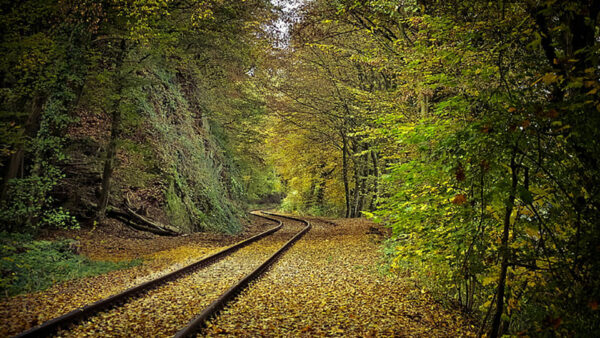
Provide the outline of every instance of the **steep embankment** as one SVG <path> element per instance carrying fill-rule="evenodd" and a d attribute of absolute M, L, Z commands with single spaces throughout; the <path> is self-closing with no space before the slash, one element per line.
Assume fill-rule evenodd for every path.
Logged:
<path fill-rule="evenodd" d="M 145 69 L 141 78 L 148 83 L 134 92 L 128 94 L 127 102 L 131 110 L 123 117 L 122 138 L 119 143 L 110 204 L 118 206 L 130 205 L 132 209 L 162 223 L 171 224 L 185 232 L 204 230 L 217 230 L 231 233 L 239 230 L 238 216 L 240 212 L 238 197 L 234 191 L 236 186 L 230 158 L 227 153 L 227 142 L 224 135 L 216 135 L 212 128 L 218 128 L 206 115 L 198 111 L 200 104 L 184 89 L 198 84 L 186 82 L 165 69 Z M 64 197 L 73 208 L 84 207 L 95 202 L 98 198 L 103 162 L 100 152 L 108 136 L 111 120 L 108 114 L 101 112 L 90 112 L 86 106 L 77 110 L 77 120 L 69 130 L 68 137 L 70 145 L 67 150 L 70 160 L 64 167 L 67 177 L 63 185 Z"/>

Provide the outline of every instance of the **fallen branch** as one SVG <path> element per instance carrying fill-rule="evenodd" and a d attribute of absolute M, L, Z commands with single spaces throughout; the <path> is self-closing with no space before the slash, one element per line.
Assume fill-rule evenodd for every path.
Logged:
<path fill-rule="evenodd" d="M 131 227 L 137 230 L 154 233 L 155 234 L 165 236 L 178 236 L 183 234 L 178 229 L 148 220 L 148 219 L 136 213 L 127 206 L 125 211 L 119 208 L 112 206 L 108 206 L 106 213 L 107 216 L 118 220 Z M 94 202 L 89 202 L 89 204 L 93 210 L 97 210 L 98 206 Z"/>
<path fill-rule="evenodd" d="M 130 206 L 132 205 L 129 193 L 125 196 L 126 200 L 125 207 L 127 212 L 130 216 L 134 218 L 140 223 L 152 229 L 156 229 L 161 232 L 170 233 L 175 236 L 176 235 L 181 235 L 180 230 L 174 227 L 166 225 L 151 221 L 148 219 L 136 213 Z"/>
<path fill-rule="evenodd" d="M 154 233 L 155 234 L 165 236 L 176 236 L 179 234 L 157 228 L 148 226 L 135 222 L 130 218 L 128 214 L 120 212 L 116 212 L 113 210 L 107 213 L 109 216 L 116 219 L 133 228 L 137 230 Z"/>
<path fill-rule="evenodd" d="M 126 209 L 129 215 L 133 217 L 141 223 L 152 228 L 155 228 L 161 231 L 172 233 L 175 235 L 177 235 L 181 234 L 179 230 L 177 228 L 170 226 L 154 222 L 153 222 L 142 216 L 133 211 L 131 208 L 127 207 Z"/>

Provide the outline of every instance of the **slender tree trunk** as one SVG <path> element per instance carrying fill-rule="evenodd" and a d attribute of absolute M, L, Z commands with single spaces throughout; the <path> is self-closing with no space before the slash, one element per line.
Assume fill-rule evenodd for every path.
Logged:
<path fill-rule="evenodd" d="M 343 164 L 342 173 L 345 192 L 345 203 L 346 207 L 345 212 L 345 216 L 346 218 L 350 217 L 350 194 L 348 176 L 348 161 L 347 157 L 348 147 L 348 143 L 347 136 L 342 131 L 342 139 L 343 143 L 342 152 L 342 158 Z"/>
<path fill-rule="evenodd" d="M 2 184 L 2 188 L 0 197 L 0 201 L 6 200 L 8 193 L 8 189 L 9 185 L 8 182 L 12 179 L 16 178 L 24 162 L 24 146 L 20 145 L 17 149 L 11 156 L 3 180 Z"/>
<path fill-rule="evenodd" d="M 306 200 L 304 204 L 304 208 L 306 209 L 310 209 L 316 205 L 317 189 L 317 183 L 315 180 L 311 180 L 311 185 L 309 191 L 309 196 Z"/>
<path fill-rule="evenodd" d="M 120 135 L 120 129 L 121 117 L 118 108 L 112 112 L 112 123 L 109 143 L 107 149 L 103 172 L 101 187 L 101 193 L 98 214 L 98 218 L 104 218 L 109 201 L 112 175 L 114 171 L 114 167 L 117 150 L 117 142 Z"/>
<path fill-rule="evenodd" d="M 368 194 L 369 190 L 367 186 L 367 180 L 370 173 L 369 164 L 369 158 L 368 154 L 366 154 L 361 156 L 358 160 L 360 164 L 360 175 L 359 179 L 360 183 L 359 195 L 355 210 L 355 216 L 358 217 L 361 215 L 361 211 L 365 208 L 364 207 L 365 200 Z"/>
<path fill-rule="evenodd" d="M 509 236 L 511 223 L 510 220 L 512 212 L 514 208 L 518 181 L 517 170 L 517 166 L 515 162 L 516 150 L 514 150 L 510 163 L 512 183 L 505 211 L 504 222 L 504 226 L 501 244 L 501 270 L 498 282 L 498 287 L 496 297 L 496 311 L 494 315 L 490 332 L 490 337 L 495 338 L 499 336 L 502 315 L 505 301 L 504 297 L 505 293 L 507 271 L 508 269 L 510 252 L 509 249 Z"/>
<path fill-rule="evenodd" d="M 316 205 L 320 208 L 322 208 L 324 205 L 324 182 L 322 179 L 316 187 Z"/>
<path fill-rule="evenodd" d="M 373 194 L 369 207 L 369 211 L 371 211 L 375 210 L 379 196 L 379 186 L 378 182 L 379 176 L 378 162 L 377 155 L 375 151 L 371 150 L 370 154 L 373 166 L 373 173 L 374 179 Z"/>
<path fill-rule="evenodd" d="M 362 214 L 360 213 L 363 209 L 363 206 L 365 199 L 366 194 L 367 196 L 366 181 L 366 177 L 364 176 L 365 172 L 363 170 L 363 175 L 360 179 L 360 186 L 358 200 L 356 205 L 355 214 L 356 217 L 358 217 Z"/>
<path fill-rule="evenodd" d="M 419 96 L 420 96 L 420 103 L 421 117 L 424 118 L 429 115 L 429 101 L 430 99 L 428 94 L 421 93 Z"/>
<path fill-rule="evenodd" d="M 359 202 L 361 185 L 360 178 L 361 175 L 360 170 L 363 168 L 360 164 L 360 160 L 353 156 L 354 172 L 354 188 L 353 205 L 351 213 L 351 217 L 357 217 L 358 211 Z M 355 155 L 358 151 L 356 143 L 353 148 L 353 152 Z"/>
<path fill-rule="evenodd" d="M 100 220 L 105 217 L 106 212 L 109 202 L 112 175 L 113 175 L 117 150 L 117 143 L 120 136 L 121 122 L 122 117 L 120 111 L 121 97 L 123 90 L 123 79 L 120 74 L 122 65 L 125 57 L 125 40 L 121 41 L 120 51 L 117 59 L 115 71 L 117 72 L 117 97 L 112 105 L 111 112 L 112 117 L 111 132 L 109 142 L 106 153 L 106 158 L 104 164 L 101 187 L 101 195 L 99 201 L 99 207 L 97 216 Z"/>

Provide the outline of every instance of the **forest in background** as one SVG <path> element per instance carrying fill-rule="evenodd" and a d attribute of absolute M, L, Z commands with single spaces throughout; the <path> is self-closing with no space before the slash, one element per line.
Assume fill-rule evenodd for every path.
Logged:
<path fill-rule="evenodd" d="M 285 211 L 342 217 L 367 217 L 391 227 L 393 233 L 382 248 L 390 273 L 411 277 L 452 305 L 472 315 L 489 335 L 511 334 L 590 334 L 599 333 L 600 255 L 600 93 L 598 1 L 470 1 L 313 0 L 289 15 L 290 36 L 279 42 L 273 23 L 283 14 L 269 2 L 257 0 L 162 1 L 158 0 L 48 1 L 1 2 L 0 23 L 2 31 L 0 149 L 2 180 L 0 219 L 4 231 L 21 232 L 42 228 L 87 225 L 111 217 L 168 234 L 208 230 L 233 233 L 240 229 L 238 219 L 249 204 L 286 194 L 280 206 Z"/>

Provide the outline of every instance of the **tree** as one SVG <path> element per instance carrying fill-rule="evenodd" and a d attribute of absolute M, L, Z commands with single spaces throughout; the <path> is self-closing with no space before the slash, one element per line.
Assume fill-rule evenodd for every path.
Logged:
<path fill-rule="evenodd" d="M 366 208 L 369 191 L 376 191 L 378 210 L 365 213 L 390 225 L 395 235 L 388 245 L 396 255 L 391 268 L 408 268 L 439 292 L 451 293 L 466 311 L 478 313 L 482 318 L 481 332 L 487 330 L 492 337 L 505 333 L 555 331 L 561 334 L 597 331 L 597 313 L 588 305 L 597 302 L 598 265 L 593 259 L 599 241 L 597 227 L 598 147 L 597 32 L 598 7 L 595 2 L 574 3 L 562 2 L 457 2 L 410 1 L 401 3 L 386 1 L 317 1 L 306 5 L 302 21 L 295 26 L 290 61 L 281 67 L 286 77 L 279 86 L 276 98 L 289 101 L 274 108 L 289 124 L 301 128 L 302 148 L 322 153 L 309 155 L 308 163 L 342 161 L 338 184 L 345 185 L 345 208 L 349 217 Z M 316 150 L 309 137 L 316 139 L 320 133 L 340 150 L 341 159 L 333 159 L 326 149 Z M 317 178 L 307 171 L 287 176 Z M 372 174 L 379 178 L 377 187 L 367 183 Z M 368 153 L 383 161 L 369 165 Z"/>

